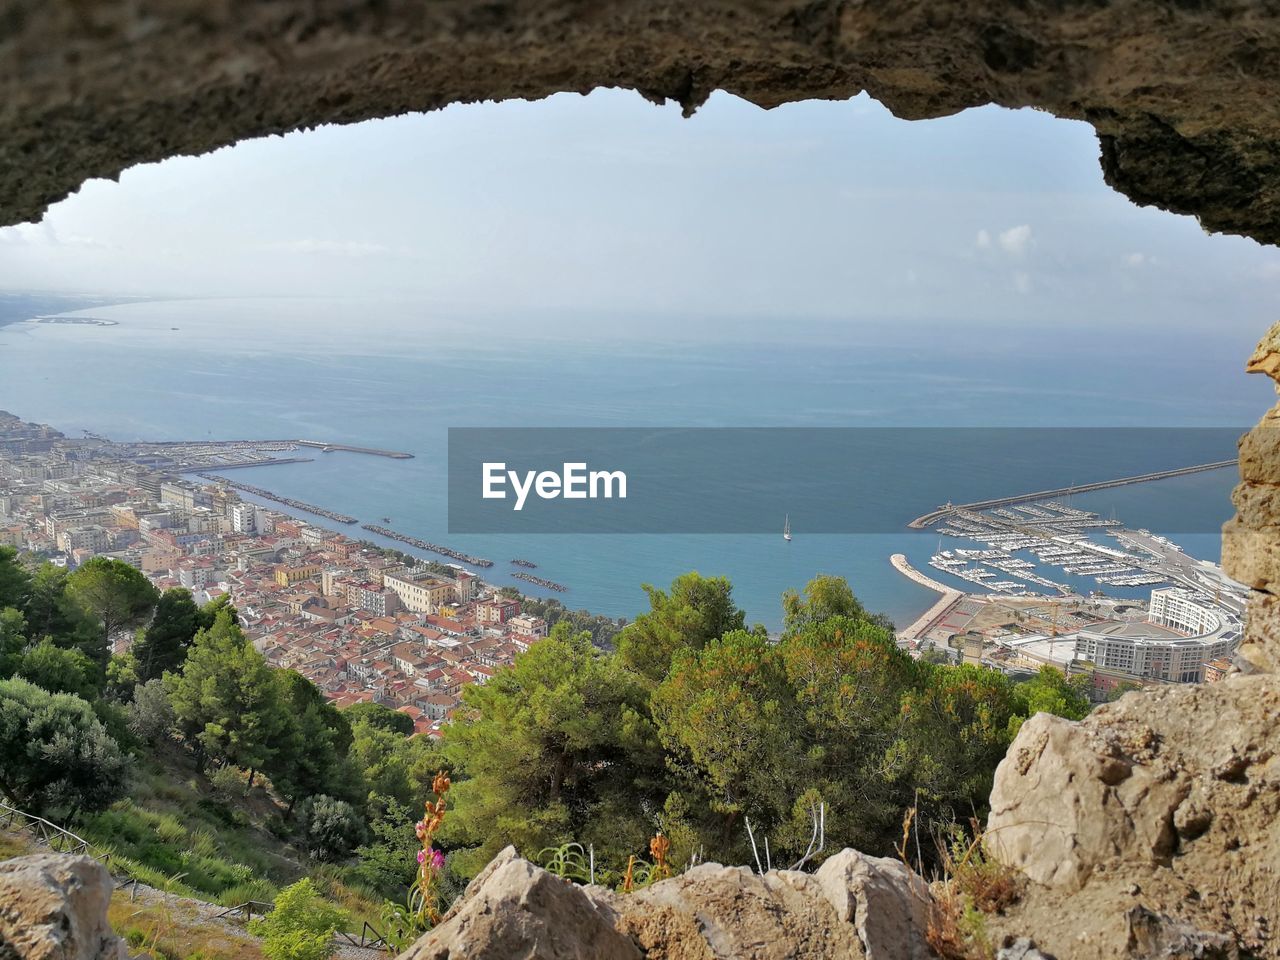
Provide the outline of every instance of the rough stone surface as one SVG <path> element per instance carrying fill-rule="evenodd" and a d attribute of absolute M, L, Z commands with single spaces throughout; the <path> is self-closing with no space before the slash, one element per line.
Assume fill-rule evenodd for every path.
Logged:
<path fill-rule="evenodd" d="M 631 894 L 570 884 L 522 860 L 508 848 L 475 879 L 438 928 L 401 956 L 402 960 L 434 958 L 506 958 L 644 957 L 648 960 L 788 960 L 793 957 L 886 960 L 925 960 L 933 956 L 923 938 L 932 901 L 927 885 L 902 864 L 845 850 L 832 857 L 814 874 L 779 869 L 761 876 L 747 868 L 705 864 Z"/>
<path fill-rule="evenodd" d="M 1231 497 L 1238 513 L 1223 528 L 1222 563 L 1226 573 L 1254 590 L 1249 600 L 1243 642 L 1235 654 L 1235 664 L 1246 673 L 1280 672 L 1280 541 L 1280 403 L 1265 413 L 1257 426 L 1239 440 L 1240 480 Z M 1264 335 L 1246 364 L 1246 371 L 1272 377 L 1280 393 L 1280 323 L 1276 324 Z"/>
<path fill-rule="evenodd" d="M 1039 950 L 1031 939 L 1023 937 L 1014 939 L 1003 945 L 996 955 L 996 960 L 1055 960 L 1057 959 Z"/>
<path fill-rule="evenodd" d="M 604 86 L 636 89 L 653 100 L 676 100 L 690 113 L 716 88 L 730 91 L 766 107 L 806 98 L 845 99 L 865 89 L 903 118 L 937 117 L 985 103 L 1036 107 L 1093 124 L 1100 136 L 1102 166 L 1108 182 L 1137 202 L 1197 215 L 1209 229 L 1243 233 L 1272 244 L 1280 239 L 1280 9 L 1275 0 L 1203 0 L 1151 3 L 961 0 L 748 0 L 677 3 L 666 0 L 383 0 L 219 0 L 145 0 L 133 3 L 86 3 L 73 0 L 0 0 L 0 223 L 33 219 L 89 177 L 110 177 L 136 163 L 207 151 L 235 141 L 325 123 L 343 123 L 485 99 L 535 98 Z"/>
<path fill-rule="evenodd" d="M 470 883 L 465 893 L 436 928 L 401 955 L 401 960 L 503 960 L 516 957 L 543 960 L 640 960 L 642 955 L 630 938 L 613 927 L 616 918 L 607 903 L 587 896 L 579 887 L 515 856 L 513 848 L 507 848 Z"/>
<path fill-rule="evenodd" d="M 106 916 L 113 882 L 106 869 L 90 858 L 51 854 L 38 854 L 0 862 L 0 956 L 6 960 L 123 960 L 126 956 L 123 943 L 111 930 Z"/>
<path fill-rule="evenodd" d="M 1215 684 L 1176 686 L 1127 695 L 1076 723 L 1038 714 L 1025 724 L 996 773 L 986 841 L 998 860 L 1024 871 L 1032 881 L 1021 902 L 995 924 L 1004 933 L 1033 936 L 1041 949 L 1065 958 L 1148 956 L 1133 946 L 1129 910 L 1138 906 L 1211 935 L 1221 935 L 1255 956 L 1280 957 L 1280 931 L 1272 928 L 1280 912 L 1280 712 L 1280 675 L 1235 675 Z"/>
<path fill-rule="evenodd" d="M 1156 913 L 1141 906 L 1134 906 L 1126 916 L 1129 927 L 1129 940 L 1127 946 L 1131 956 L 1161 960 L 1237 960 L 1240 952 L 1232 939 L 1226 935 L 1206 932 L 1162 914 Z"/>
<path fill-rule="evenodd" d="M 859 958 L 865 955 L 854 926 L 840 920 L 814 875 L 790 871 L 774 871 L 761 876 L 746 868 L 706 864 L 632 894 L 612 896 L 622 927 L 641 945 L 647 957 L 668 960 L 726 960 L 743 957 L 776 960 L 798 957 L 821 958 Z"/>
<path fill-rule="evenodd" d="M 847 848 L 828 859 L 814 874 L 841 921 L 853 923 L 869 958 L 900 957 L 906 960 L 925 960 L 933 955 L 924 937 L 929 918 L 932 897 L 926 883 L 900 861 L 869 856 Z"/>
<path fill-rule="evenodd" d="M 1249 599 L 1244 638 L 1234 657 L 1236 665 L 1248 673 L 1267 672 L 1280 673 L 1280 599 L 1269 594 L 1254 592 Z"/>

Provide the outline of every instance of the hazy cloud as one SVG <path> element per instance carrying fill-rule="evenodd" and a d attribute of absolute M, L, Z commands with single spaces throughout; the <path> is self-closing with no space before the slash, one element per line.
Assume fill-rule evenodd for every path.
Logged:
<path fill-rule="evenodd" d="M 406 255 L 404 248 L 393 248 L 383 244 L 359 241 L 343 241 L 309 238 L 266 245 L 270 250 L 308 255 L 313 254 L 353 258 L 360 258 L 397 255 Z"/>
<path fill-rule="evenodd" d="M 0 243 L 29 246 L 44 247 L 101 247 L 105 245 L 89 237 L 75 234 L 61 235 L 47 219 L 40 223 L 26 223 L 0 228 Z"/>
<path fill-rule="evenodd" d="M 1033 243 L 1032 234 L 1032 228 L 1025 224 L 1012 227 L 1000 233 L 998 239 L 1001 249 L 1013 256 L 1023 256 Z"/>

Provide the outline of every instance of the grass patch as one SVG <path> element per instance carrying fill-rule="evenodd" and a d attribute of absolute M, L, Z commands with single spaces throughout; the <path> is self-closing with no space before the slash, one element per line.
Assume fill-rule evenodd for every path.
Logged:
<path fill-rule="evenodd" d="M 8 830 L 0 830 L 0 861 L 26 855 L 34 851 L 35 845 L 28 836 L 22 833 Z"/>
<path fill-rule="evenodd" d="M 973 820 L 970 833 L 956 824 L 949 837 L 938 843 L 944 878 L 936 889 L 925 937 L 935 952 L 945 960 L 991 960 L 995 955 L 995 945 L 988 929 L 988 917 L 1002 913 L 1022 896 L 1023 879 L 1014 869 L 987 856 L 980 824 Z M 904 825 L 904 848 L 907 828 Z"/>
<path fill-rule="evenodd" d="M 109 907 L 108 918 L 113 928 L 129 945 L 132 951 L 148 954 L 156 960 L 262 960 L 263 956 L 257 940 L 247 933 L 239 934 L 180 905 L 168 903 L 131 903 L 124 891 L 117 891 Z"/>

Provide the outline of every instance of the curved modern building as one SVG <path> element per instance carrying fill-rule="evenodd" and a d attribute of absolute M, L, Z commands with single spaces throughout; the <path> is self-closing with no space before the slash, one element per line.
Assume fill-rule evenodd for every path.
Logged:
<path fill-rule="evenodd" d="M 1198 682 L 1203 680 L 1206 662 L 1230 655 L 1239 643 L 1242 630 L 1239 618 L 1216 604 L 1211 597 L 1183 588 L 1166 588 L 1152 591 L 1148 620 L 1144 623 L 1114 622 L 1098 628 L 1082 630 L 1075 636 L 1075 659 L 1092 661 L 1097 667 L 1170 682 Z"/>

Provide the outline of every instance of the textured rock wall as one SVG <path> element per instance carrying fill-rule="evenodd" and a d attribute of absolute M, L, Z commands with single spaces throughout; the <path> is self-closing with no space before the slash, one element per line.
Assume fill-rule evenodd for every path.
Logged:
<path fill-rule="evenodd" d="M 1244 671 L 1280 673 L 1280 403 L 1276 403 L 1239 443 L 1241 480 L 1232 496 L 1238 515 L 1224 527 L 1223 562 L 1227 574 L 1253 588 L 1247 619 L 1245 640 L 1237 654 L 1237 663 Z M 1246 366 L 1246 371 L 1271 376 L 1280 392 L 1280 322 L 1264 336 Z"/>
<path fill-rule="evenodd" d="M 0 958 L 7 960 L 125 960 L 127 953 L 122 942 L 111 929 L 106 916 L 113 884 L 107 869 L 88 857 L 59 855 L 50 853 L 16 858 L 0 863 Z"/>
<path fill-rule="evenodd" d="M 130 3 L 93 3 L 74 0 L 0 0 L 0 223 L 30 220 L 89 177 L 111 177 L 130 164 L 205 151 L 242 139 L 324 123 L 341 123 L 485 99 L 530 98 L 603 86 L 634 88 L 654 100 L 673 99 L 692 112 L 714 88 L 733 92 L 766 107 L 804 98 L 847 98 L 865 89 L 904 118 L 936 117 L 986 103 L 1035 107 L 1093 123 L 1100 135 L 1103 168 L 1109 183 L 1139 202 L 1197 215 L 1209 229 L 1245 233 L 1270 244 L 1280 240 L 1280 5 L 1276 0 L 1021 0 L 699 0 L 489 0 L 136 0 Z"/>

